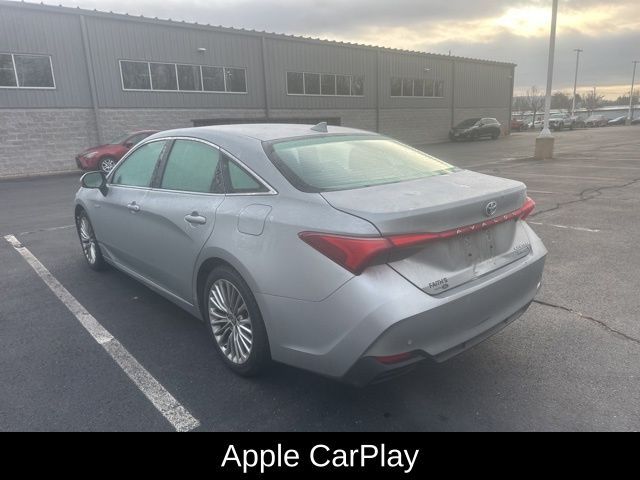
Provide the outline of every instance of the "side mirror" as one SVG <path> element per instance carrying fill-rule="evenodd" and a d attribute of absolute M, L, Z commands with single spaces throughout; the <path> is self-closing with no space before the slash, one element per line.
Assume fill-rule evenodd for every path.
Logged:
<path fill-rule="evenodd" d="M 105 174 L 101 171 L 95 171 L 93 172 L 89 172 L 85 174 L 81 177 L 81 187 L 89 189 L 97 189 L 101 191 L 105 196 L 107 191 L 107 182 Z"/>

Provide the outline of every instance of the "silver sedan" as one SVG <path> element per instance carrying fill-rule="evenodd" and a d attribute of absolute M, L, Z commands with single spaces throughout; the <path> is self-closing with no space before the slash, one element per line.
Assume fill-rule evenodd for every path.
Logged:
<path fill-rule="evenodd" d="M 109 263 L 205 321 L 221 360 L 239 375 L 257 375 L 274 360 L 359 385 L 393 376 L 425 359 L 443 361 L 488 338 L 524 313 L 539 289 L 547 250 L 525 221 L 535 206 L 522 183 L 460 169 L 387 137 L 364 131 L 339 127 L 264 124 L 190 128 L 157 133 L 132 149 L 106 177 L 101 171 L 85 174 L 75 200 L 75 218 L 83 251 L 90 268 L 102 269 Z"/>

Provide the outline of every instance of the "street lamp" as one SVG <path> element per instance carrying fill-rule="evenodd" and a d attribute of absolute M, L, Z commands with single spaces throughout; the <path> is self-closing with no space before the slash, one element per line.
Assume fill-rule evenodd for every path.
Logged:
<path fill-rule="evenodd" d="M 573 49 L 576 53 L 576 61 L 575 76 L 574 81 L 573 96 L 571 114 L 572 118 L 574 116 L 576 100 L 576 95 L 577 83 L 578 73 L 579 59 L 580 53 L 584 51 L 581 49 Z"/>
<path fill-rule="evenodd" d="M 544 120 L 544 126 L 540 134 L 536 139 L 534 159 L 542 159 L 553 158 L 554 139 L 549 128 L 549 124 L 551 100 L 554 61 L 555 45 L 557 18 L 558 0 L 553 0 L 549 50 L 547 79 L 545 105 Z"/>
<path fill-rule="evenodd" d="M 626 122 L 627 125 L 630 125 L 632 120 L 632 116 L 633 112 L 632 113 L 633 105 L 633 94 L 635 79 L 636 67 L 639 62 L 640 64 L 640 61 L 635 60 L 637 61 L 633 61 L 634 66 L 633 69 L 632 81 L 631 85 L 630 96 L 629 109 L 628 116 Z"/>

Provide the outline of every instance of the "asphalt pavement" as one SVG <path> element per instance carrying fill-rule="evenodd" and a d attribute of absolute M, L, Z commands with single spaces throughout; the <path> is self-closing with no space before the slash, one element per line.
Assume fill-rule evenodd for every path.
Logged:
<path fill-rule="evenodd" d="M 13 234 L 87 312 L 105 328 L 201 425 L 197 429 L 219 431 L 319 431 L 578 430 L 640 430 L 640 249 L 640 127 L 613 127 L 556 133 L 556 159 L 544 161 L 532 160 L 535 132 L 518 133 L 496 140 L 422 146 L 426 151 L 458 166 L 525 182 L 538 207 L 529 220 L 549 250 L 542 290 L 528 312 L 505 330 L 475 348 L 443 364 L 426 363 L 410 374 L 386 383 L 358 389 L 280 364 L 262 378 L 246 380 L 230 373 L 216 356 L 203 324 L 127 276 L 112 269 L 102 273 L 92 272 L 85 264 L 73 225 L 73 197 L 78 185 L 78 174 L 0 182 L 0 430 L 174 430 L 172 425 L 107 352 L 85 329 L 25 260 L 3 237 Z"/>

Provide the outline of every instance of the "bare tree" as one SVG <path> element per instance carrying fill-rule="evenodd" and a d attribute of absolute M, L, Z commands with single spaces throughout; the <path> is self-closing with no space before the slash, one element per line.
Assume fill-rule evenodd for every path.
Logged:
<path fill-rule="evenodd" d="M 523 113 L 527 110 L 528 110 L 528 103 L 527 105 L 526 97 L 522 96 L 517 96 L 513 98 L 513 107 L 512 107 L 514 112 Z"/>
<path fill-rule="evenodd" d="M 545 101 L 545 97 L 538 88 L 537 86 L 533 86 L 527 90 L 525 97 L 526 104 L 528 109 L 533 112 L 533 118 L 532 122 L 536 122 L 536 115 L 544 106 Z"/>
<path fill-rule="evenodd" d="M 592 91 L 588 91 L 582 96 L 582 100 L 584 105 L 587 109 L 590 115 L 594 110 L 603 105 L 604 96 L 597 93 L 596 87 L 594 87 Z"/>
<path fill-rule="evenodd" d="M 552 95 L 551 102 L 551 108 L 553 109 L 566 110 L 570 110 L 572 103 L 572 98 L 568 95 L 561 91 L 557 91 Z"/>

